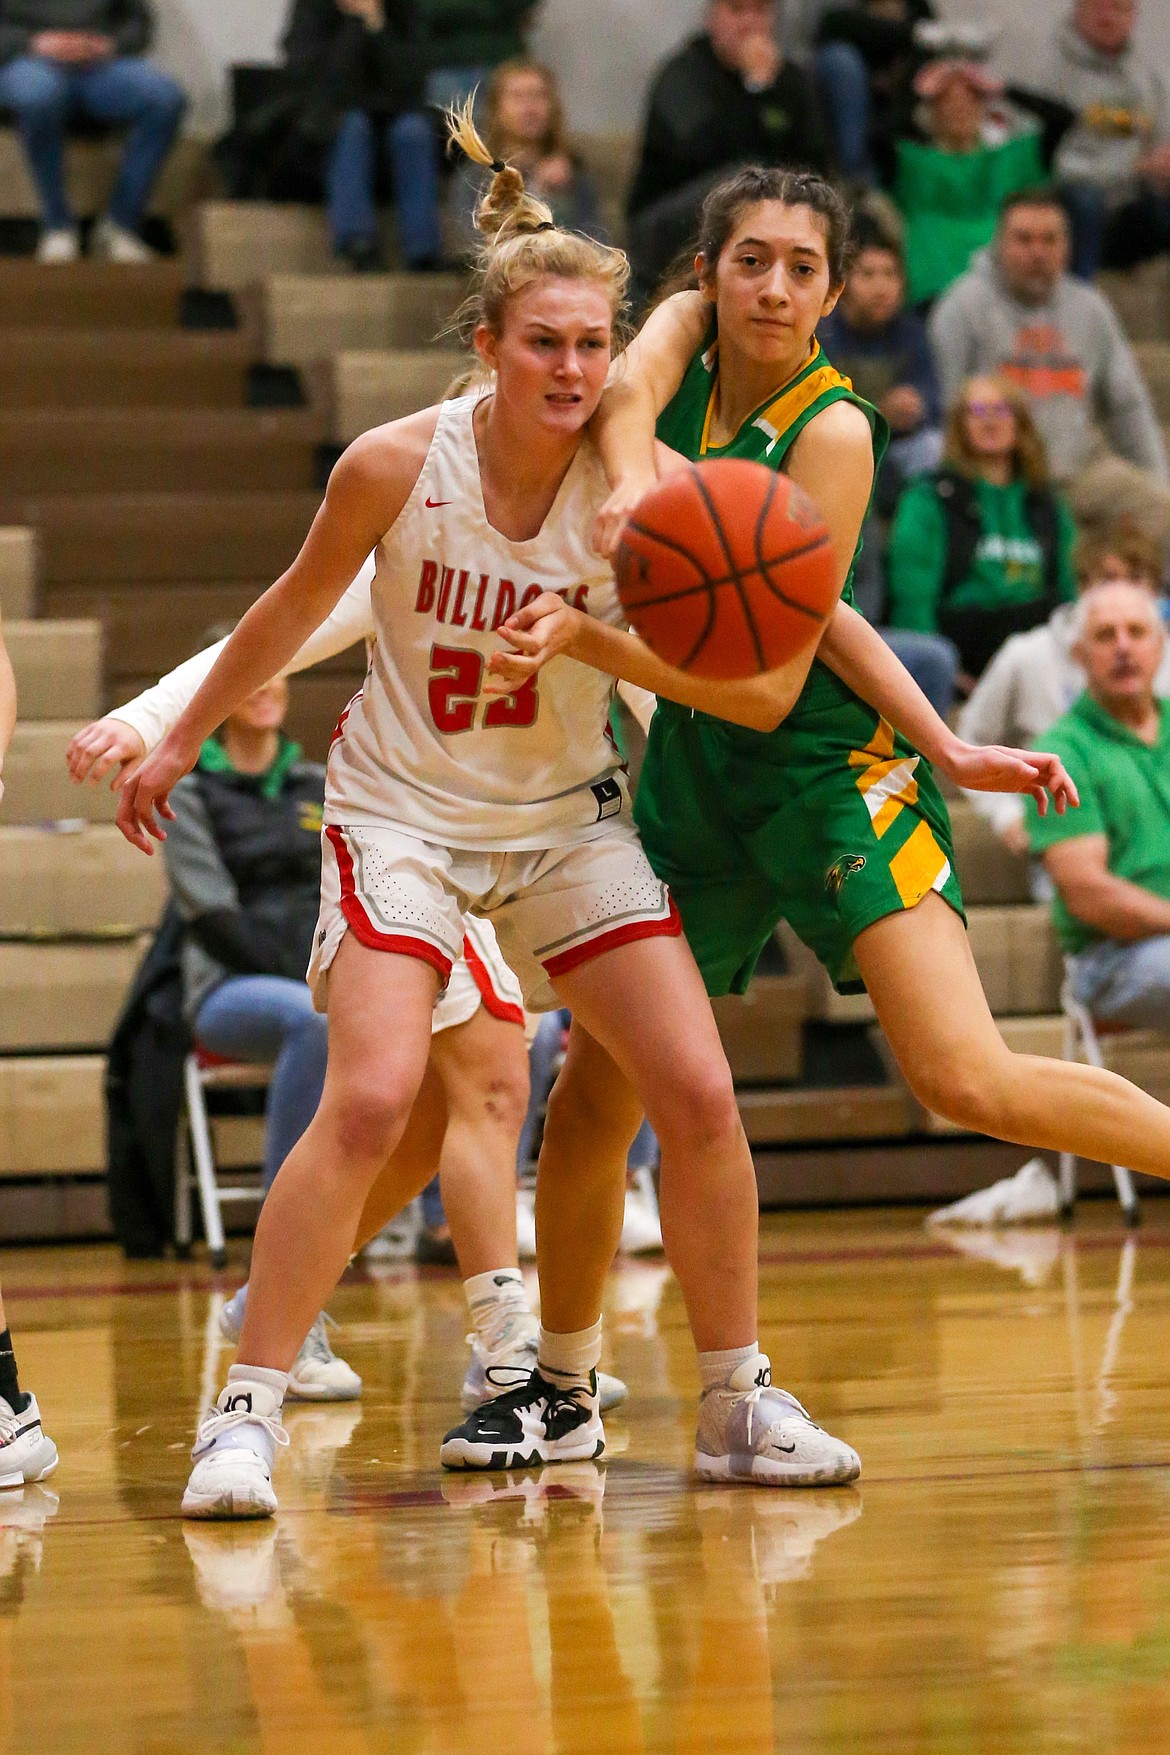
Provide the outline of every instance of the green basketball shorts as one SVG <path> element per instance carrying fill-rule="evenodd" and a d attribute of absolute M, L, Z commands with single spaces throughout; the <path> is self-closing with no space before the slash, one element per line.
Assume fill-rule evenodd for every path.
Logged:
<path fill-rule="evenodd" d="M 681 914 L 685 933 L 712 996 L 746 991 L 760 953 L 780 920 L 786 920 L 824 965 L 838 990 L 849 993 L 863 988 L 852 952 L 857 934 L 880 919 L 915 906 L 936 891 L 963 917 L 946 807 L 927 762 L 874 711 L 840 685 L 822 706 L 800 701 L 791 717 L 773 733 L 755 733 L 664 702 L 656 711 L 638 792 L 635 816 L 652 866 L 670 888 Z"/>

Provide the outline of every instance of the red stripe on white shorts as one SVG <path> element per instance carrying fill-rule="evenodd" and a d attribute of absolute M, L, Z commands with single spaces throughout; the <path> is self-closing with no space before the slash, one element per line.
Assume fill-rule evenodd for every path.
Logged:
<path fill-rule="evenodd" d="M 371 949 L 413 957 L 431 964 L 441 975 L 445 984 L 450 976 L 453 962 L 438 947 L 428 941 L 410 934 L 385 933 L 376 928 L 369 919 L 356 889 L 353 862 L 341 830 L 335 825 L 327 825 L 325 831 L 337 858 L 341 888 L 341 909 L 345 920 L 359 942 Z"/>
<path fill-rule="evenodd" d="M 543 962 L 542 966 L 551 978 L 570 971 L 607 952 L 629 943 L 656 936 L 679 936 L 682 931 L 681 918 L 672 897 L 668 914 L 665 918 L 638 920 L 604 932 Z"/>
<path fill-rule="evenodd" d="M 490 970 L 478 954 L 470 939 L 465 937 L 463 947 L 464 956 L 481 996 L 482 1002 L 488 1013 L 499 1020 L 524 1026 L 523 1008 L 501 996 L 494 987 Z"/>

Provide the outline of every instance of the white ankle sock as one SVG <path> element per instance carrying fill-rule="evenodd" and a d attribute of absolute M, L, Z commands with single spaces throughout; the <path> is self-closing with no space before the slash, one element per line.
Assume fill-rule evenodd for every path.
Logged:
<path fill-rule="evenodd" d="M 759 1345 L 757 1341 L 745 1347 L 703 1352 L 698 1353 L 698 1363 L 703 1391 L 727 1383 L 738 1367 L 759 1354 Z"/>
<path fill-rule="evenodd" d="M 276 1440 L 266 1427 L 250 1421 L 227 1430 L 215 1439 L 216 1450 L 236 1448 L 247 1449 L 262 1456 L 270 1470 L 274 1460 Z M 261 1385 L 270 1391 L 276 1399 L 278 1413 L 287 1386 L 288 1374 L 282 1371 L 236 1363 L 229 1368 L 228 1386 L 249 1383 Z"/>
<path fill-rule="evenodd" d="M 569 1333 L 552 1333 L 540 1325 L 538 1353 L 538 1368 L 545 1377 L 562 1389 L 591 1386 L 591 1377 L 600 1360 L 602 1324 L 600 1318 L 594 1325 L 582 1330 Z"/>
<path fill-rule="evenodd" d="M 505 1267 L 472 1276 L 463 1282 L 469 1310 L 476 1333 L 485 1350 L 491 1353 L 499 1352 L 522 1328 L 531 1325 L 532 1317 L 527 1294 L 519 1267 Z"/>

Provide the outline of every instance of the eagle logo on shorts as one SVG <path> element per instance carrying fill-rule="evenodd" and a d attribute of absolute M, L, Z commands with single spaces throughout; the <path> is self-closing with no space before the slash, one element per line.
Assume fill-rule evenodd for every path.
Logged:
<path fill-rule="evenodd" d="M 864 855 L 843 855 L 830 866 L 825 876 L 825 887 L 828 894 L 835 900 L 839 897 L 844 882 L 851 875 L 864 869 L 867 860 Z"/>

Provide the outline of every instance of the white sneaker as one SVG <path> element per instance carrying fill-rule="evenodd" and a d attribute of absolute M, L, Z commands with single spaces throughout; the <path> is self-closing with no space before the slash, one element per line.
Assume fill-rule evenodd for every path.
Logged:
<path fill-rule="evenodd" d="M 276 1447 L 290 1442 L 281 1424 L 281 1405 L 273 1391 L 265 1385 L 243 1379 L 229 1380 L 216 1405 L 203 1417 L 192 1453 L 194 1464 L 180 1508 L 184 1517 L 207 1519 L 239 1519 L 271 1516 L 277 1508 L 277 1501 L 270 1475 Z"/>
<path fill-rule="evenodd" d="M 471 1413 L 486 1402 L 526 1384 L 537 1364 L 538 1330 L 535 1319 L 530 1319 L 519 1331 L 511 1334 L 497 1350 L 490 1352 L 476 1333 L 466 1336 L 471 1348 L 471 1355 L 461 1392 L 461 1407 L 465 1413 Z M 600 1410 L 603 1414 L 622 1404 L 628 1397 L 628 1386 L 621 1380 L 600 1370 L 596 1375 Z"/>
<path fill-rule="evenodd" d="M 518 1260 L 535 1260 L 537 1252 L 535 1214 L 535 1189 L 527 1185 L 521 1185 L 517 1187 L 516 1202 Z"/>
<path fill-rule="evenodd" d="M 646 1166 L 632 1171 L 632 1179 L 626 1188 L 624 1219 L 619 1245 L 619 1252 L 632 1255 L 662 1252 L 663 1244 L 657 1199 L 651 1170 Z"/>
<path fill-rule="evenodd" d="M 328 1339 L 326 1325 L 333 1325 L 326 1312 L 320 1312 L 290 1369 L 286 1400 L 343 1401 L 358 1399 L 362 1391 L 362 1379 L 346 1362 L 334 1353 Z M 232 1344 L 238 1343 L 243 1324 L 247 1292 L 245 1284 L 223 1306 L 219 1319 L 220 1333 Z"/>
<path fill-rule="evenodd" d="M 776 1486 L 805 1487 L 838 1485 L 857 1479 L 862 1469 L 856 1451 L 817 1427 L 796 1397 L 771 1385 L 770 1361 L 759 1353 L 738 1368 L 728 1383 L 705 1391 L 700 1402 L 694 1466 L 699 1478 L 712 1481 L 741 1481 Z"/>
<path fill-rule="evenodd" d="M 362 1380 L 347 1362 L 334 1353 L 329 1341 L 326 1329 L 327 1324 L 335 1326 L 325 1312 L 321 1312 L 311 1328 L 290 1369 L 285 1399 L 312 1401 L 347 1401 L 358 1399 L 362 1392 Z"/>
<path fill-rule="evenodd" d="M 58 1453 L 52 1440 L 43 1431 L 40 1412 L 35 1396 L 31 1395 L 23 1412 L 17 1413 L 0 1397 L 0 1488 L 16 1488 L 45 1479 L 58 1465 Z"/>
<path fill-rule="evenodd" d="M 107 216 L 98 221 L 94 228 L 91 240 L 91 252 L 94 256 L 114 263 L 131 264 L 146 264 L 156 260 L 156 254 L 133 232 L 123 227 Z"/>
<path fill-rule="evenodd" d="M 36 248 L 36 261 L 45 264 L 63 264 L 76 262 L 80 257 L 80 238 L 76 227 L 43 229 Z"/>

